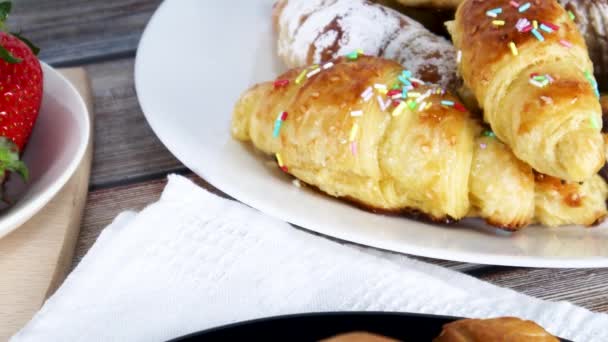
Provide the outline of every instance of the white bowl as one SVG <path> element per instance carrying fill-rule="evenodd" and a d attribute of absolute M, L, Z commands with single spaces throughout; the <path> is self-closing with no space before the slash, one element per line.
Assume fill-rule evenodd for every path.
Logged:
<path fill-rule="evenodd" d="M 18 228 L 47 204 L 67 182 L 78 166 L 85 152 L 90 134 L 90 121 L 87 106 L 78 92 L 67 79 L 51 67 L 43 63 L 42 67 L 44 76 L 44 93 L 41 110 L 30 140 L 24 152 L 23 158 L 30 171 L 30 179 L 28 183 L 24 184 L 17 175 L 12 175 L 6 186 L 6 192 L 9 198 L 14 201 L 14 205 L 7 207 L 0 212 L 0 238 Z"/>

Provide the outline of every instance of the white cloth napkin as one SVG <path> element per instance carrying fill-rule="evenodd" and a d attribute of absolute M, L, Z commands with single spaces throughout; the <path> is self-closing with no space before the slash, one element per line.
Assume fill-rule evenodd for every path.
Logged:
<path fill-rule="evenodd" d="M 360 310 L 398 311 L 473 317 L 491 317 L 509 315 L 535 320 L 554 334 L 577 341 L 608 341 L 608 315 L 597 314 L 565 302 L 546 302 L 491 285 L 460 273 L 393 254 L 341 244 L 306 233 L 239 203 L 218 197 L 198 187 L 183 177 L 171 176 L 160 200 L 137 214 L 131 212 L 123 213 L 104 231 L 89 252 L 60 288 L 26 327 L 12 338 L 16 341 L 161 341 L 199 330 L 232 322 L 280 314 L 323 311 Z"/>

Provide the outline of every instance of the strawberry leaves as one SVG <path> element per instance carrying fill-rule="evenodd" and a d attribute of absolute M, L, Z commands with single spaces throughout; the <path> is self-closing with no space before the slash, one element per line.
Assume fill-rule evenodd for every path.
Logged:
<path fill-rule="evenodd" d="M 11 1 L 4 1 L 0 3 L 0 31 L 8 31 L 6 27 L 6 21 L 12 9 L 12 5 Z M 23 60 L 15 56 L 12 53 L 2 46 L 0 46 L 0 59 L 5 61 L 11 64 L 15 64 L 19 63 Z M 20 33 L 11 32 L 11 34 L 25 43 L 32 51 L 34 55 L 38 55 L 40 49 L 27 39 L 23 37 Z"/>
<path fill-rule="evenodd" d="M 34 55 L 38 55 L 39 51 L 40 53 L 40 48 L 34 44 L 29 40 L 21 35 L 21 33 L 13 32 L 11 32 L 12 35 L 19 39 L 23 42 L 31 49 L 34 54 Z"/>
<path fill-rule="evenodd" d="M 24 162 L 19 159 L 19 152 L 17 146 L 13 142 L 6 138 L 0 136 L 0 175 L 4 175 L 8 171 L 14 172 L 20 175 L 25 182 L 29 179 L 29 172 Z"/>
<path fill-rule="evenodd" d="M 10 13 L 12 8 L 12 3 L 9 1 L 3 1 L 5 2 L 0 2 L 0 21 L 4 24 Z"/>

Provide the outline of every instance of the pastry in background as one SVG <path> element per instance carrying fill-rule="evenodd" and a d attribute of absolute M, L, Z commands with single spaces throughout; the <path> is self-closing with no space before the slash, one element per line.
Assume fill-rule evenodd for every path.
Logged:
<path fill-rule="evenodd" d="M 463 0 L 395 0 L 405 6 L 416 7 L 439 8 L 456 8 Z"/>
<path fill-rule="evenodd" d="M 456 74 L 456 54 L 451 42 L 432 33 L 416 21 L 392 9 L 363 0 L 280 0 L 275 5 L 273 13 L 274 27 L 278 34 L 278 54 L 288 67 L 298 67 L 325 62 L 359 49 L 366 54 L 390 59 L 408 67 L 417 78 L 452 89 L 457 89 L 460 83 Z"/>
<path fill-rule="evenodd" d="M 431 32 L 440 36 L 449 38 L 449 34 L 444 24 L 445 21 L 452 20 L 454 16 L 455 5 L 454 8 L 436 8 L 414 7 L 410 7 L 400 3 L 398 0 L 373 0 L 373 2 L 393 9 L 420 23 Z"/>
<path fill-rule="evenodd" d="M 589 52 L 590 57 L 594 64 L 594 73 L 600 86 L 604 88 L 608 87 L 608 1 L 604 0 L 558 0 L 567 10 L 572 12 L 575 18 L 575 21 L 585 39 Z"/>
<path fill-rule="evenodd" d="M 465 319 L 456 321 L 445 325 L 440 336 L 434 339 L 433 342 L 485 342 L 492 341 L 515 342 L 559 342 L 558 338 L 552 335 L 533 321 L 525 320 L 513 317 L 501 317 L 503 318 L 485 319 Z"/>
<path fill-rule="evenodd" d="M 366 332 L 352 332 L 348 333 L 341 334 L 336 336 L 321 340 L 320 342 L 400 342 L 394 339 L 379 335 Z"/>
<path fill-rule="evenodd" d="M 458 8 L 455 20 L 447 24 L 455 45 L 461 52 L 462 59 L 459 68 L 465 83 L 473 92 L 484 112 L 484 118 L 491 126 L 496 135 L 511 148 L 517 157 L 530 165 L 538 172 L 571 181 L 584 181 L 595 175 L 604 164 L 604 143 L 600 132 L 602 127 L 601 110 L 598 100 L 597 83 L 592 75 L 593 67 L 589 58 L 583 38 L 566 11 L 555 1 L 530 2 L 516 7 L 502 0 L 491 0 L 485 1 L 465 0 Z"/>
<path fill-rule="evenodd" d="M 286 172 L 332 196 L 350 200 L 370 209 L 392 212 L 420 211 L 433 220 L 446 221 L 463 218 L 470 210 L 468 188 L 474 137 L 480 129 L 464 107 L 453 97 L 438 87 L 424 85 L 398 63 L 383 59 L 364 56 L 338 58 L 316 67 L 290 70 L 275 81 L 256 85 L 242 95 L 235 108 L 232 125 L 233 137 L 243 141 L 251 141 L 255 147 L 268 154 L 275 154 L 279 165 Z"/>

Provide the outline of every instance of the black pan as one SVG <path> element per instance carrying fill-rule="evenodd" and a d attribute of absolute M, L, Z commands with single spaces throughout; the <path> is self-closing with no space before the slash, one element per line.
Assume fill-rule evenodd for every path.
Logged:
<path fill-rule="evenodd" d="M 190 334 L 170 341 L 173 342 L 196 341 L 316 341 L 343 333 L 357 331 L 365 331 L 397 339 L 403 341 L 431 341 L 440 334 L 443 325 L 462 318 L 454 317 L 404 313 L 376 312 L 334 312 L 330 313 L 315 313 L 279 316 L 259 319 L 237 323 Z M 565 342 L 570 341 L 561 339 Z"/>

